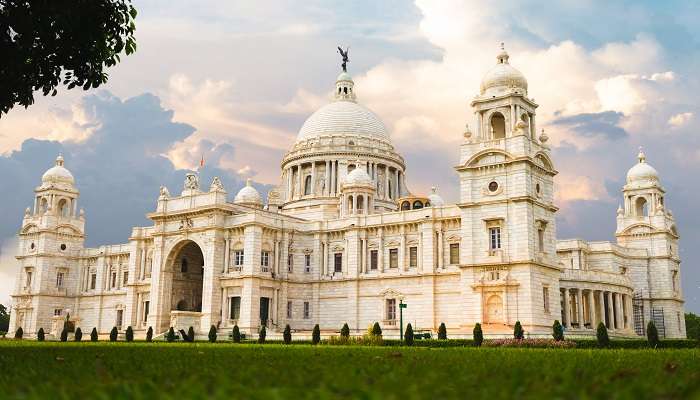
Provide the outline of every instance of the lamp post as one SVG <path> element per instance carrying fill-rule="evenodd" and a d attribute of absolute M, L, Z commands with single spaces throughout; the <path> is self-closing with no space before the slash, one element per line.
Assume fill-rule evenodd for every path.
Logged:
<path fill-rule="evenodd" d="M 403 309 L 406 308 L 407 308 L 407 304 L 403 303 L 403 300 L 400 300 L 399 306 L 400 318 L 400 339 L 402 342 L 404 337 L 403 332 Z"/>

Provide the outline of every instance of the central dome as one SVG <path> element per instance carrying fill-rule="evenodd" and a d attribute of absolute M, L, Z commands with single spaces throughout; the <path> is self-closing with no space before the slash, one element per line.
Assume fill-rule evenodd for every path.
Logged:
<path fill-rule="evenodd" d="M 355 135 L 381 139 L 386 141 L 390 141 L 390 136 L 385 126 L 378 116 L 368 109 L 352 101 L 335 101 L 322 107 L 309 117 L 302 126 L 297 137 L 297 141 L 305 140 L 325 135 Z"/>

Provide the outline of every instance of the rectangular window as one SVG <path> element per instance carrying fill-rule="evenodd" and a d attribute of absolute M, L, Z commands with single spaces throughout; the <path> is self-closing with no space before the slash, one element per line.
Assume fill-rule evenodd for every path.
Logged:
<path fill-rule="evenodd" d="M 239 319 L 240 314 L 240 310 L 241 298 L 237 296 L 235 297 L 231 297 L 230 300 L 230 308 L 229 319 L 235 320 Z"/>
<path fill-rule="evenodd" d="M 287 267 L 288 265 L 288 272 L 291 273 L 293 272 L 293 254 L 289 253 L 291 254 L 288 254 Z"/>
<path fill-rule="evenodd" d="M 459 264 L 459 243 L 451 243 L 449 246 L 449 258 L 450 264 L 455 265 Z"/>
<path fill-rule="evenodd" d="M 56 288 L 60 289 L 64 286 L 63 285 L 64 272 L 57 272 L 56 279 Z"/>
<path fill-rule="evenodd" d="M 129 276 L 128 271 L 125 271 L 123 274 L 123 283 L 125 286 L 128 282 L 128 278 Z"/>
<path fill-rule="evenodd" d="M 90 289 L 93 290 L 96 288 L 96 273 L 92 273 L 91 275 L 90 282 Z"/>
<path fill-rule="evenodd" d="M 234 265 L 237 266 L 242 266 L 244 263 L 244 251 L 242 250 L 238 250 L 234 251 Z"/>
<path fill-rule="evenodd" d="M 25 285 L 27 288 L 31 288 L 32 280 L 32 271 L 26 271 L 26 278 Z"/>
<path fill-rule="evenodd" d="M 378 268 L 378 250 L 371 250 L 370 253 L 370 269 L 373 270 L 377 270 Z"/>
<path fill-rule="evenodd" d="M 549 313 L 550 312 L 549 305 L 549 290 L 547 286 L 543 287 L 543 301 L 544 311 L 545 313 Z"/>
<path fill-rule="evenodd" d="M 398 268 L 398 249 L 389 249 L 389 268 Z"/>
<path fill-rule="evenodd" d="M 269 265 L 269 258 L 270 254 L 269 251 L 262 251 L 261 254 L 261 266 L 266 267 L 270 266 Z"/>
<path fill-rule="evenodd" d="M 146 323 L 148 319 L 150 305 L 150 301 L 144 301 L 143 306 L 143 322 Z"/>
<path fill-rule="evenodd" d="M 310 303 L 308 302 L 304 302 L 303 317 L 305 319 L 309 319 L 310 317 Z"/>
<path fill-rule="evenodd" d="M 116 287 L 117 279 L 117 275 L 116 271 L 115 271 L 111 273 L 111 288 L 115 288 Z"/>
<path fill-rule="evenodd" d="M 540 228 L 539 230 L 538 228 L 538 248 L 539 252 L 544 252 L 544 229 Z"/>
<path fill-rule="evenodd" d="M 417 252 L 417 247 L 409 247 L 409 267 L 412 268 L 416 268 L 418 259 Z"/>
<path fill-rule="evenodd" d="M 501 249 L 501 228 L 499 227 L 493 227 L 489 229 L 490 243 L 490 249 L 493 250 L 497 250 Z"/>
<path fill-rule="evenodd" d="M 392 321 L 396 319 L 396 299 L 387 299 L 386 302 L 386 319 Z"/>
<path fill-rule="evenodd" d="M 305 254 L 305 272 L 307 273 L 311 272 L 311 255 L 309 254 Z"/>
<path fill-rule="evenodd" d="M 117 310 L 117 313 L 115 326 L 119 329 L 121 329 L 123 321 L 123 310 Z"/>
<path fill-rule="evenodd" d="M 60 316 L 62 313 L 62 309 L 58 308 L 56 309 L 54 309 L 54 316 Z"/>
<path fill-rule="evenodd" d="M 290 301 L 288 301 L 286 311 L 287 319 L 291 319 L 292 317 L 292 302 Z"/>
<path fill-rule="evenodd" d="M 343 256 L 342 253 L 335 253 L 334 256 L 334 272 L 337 273 L 341 273 L 342 271 L 342 260 Z"/>

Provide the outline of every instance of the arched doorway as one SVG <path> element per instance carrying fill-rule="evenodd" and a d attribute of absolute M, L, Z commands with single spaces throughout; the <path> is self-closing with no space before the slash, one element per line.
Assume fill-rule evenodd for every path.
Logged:
<path fill-rule="evenodd" d="M 488 298 L 486 305 L 486 318 L 488 323 L 503 323 L 503 303 L 501 297 L 498 295 L 493 295 Z"/>
<path fill-rule="evenodd" d="M 201 248 L 194 241 L 186 241 L 173 249 L 169 265 L 172 276 L 171 296 L 170 307 L 170 311 L 182 311 L 201 312 L 202 306 L 202 297 L 204 262 L 204 258 Z"/>

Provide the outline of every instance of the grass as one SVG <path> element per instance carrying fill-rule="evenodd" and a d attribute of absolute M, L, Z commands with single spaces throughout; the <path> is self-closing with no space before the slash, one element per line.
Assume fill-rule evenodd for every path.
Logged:
<path fill-rule="evenodd" d="M 683 399 L 700 398 L 700 349 L 658 350 L 527 349 L 507 348 L 414 348 L 343 346 L 277 345 L 186 343 L 67 343 L 0 340 L 0 397 L 69 399 L 242 398 L 272 399 L 281 398 L 314 398 L 416 399 L 420 398 L 563 399 L 577 398 L 634 399 L 652 398 Z"/>

